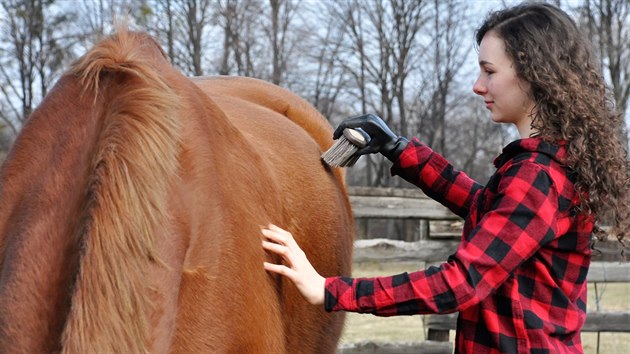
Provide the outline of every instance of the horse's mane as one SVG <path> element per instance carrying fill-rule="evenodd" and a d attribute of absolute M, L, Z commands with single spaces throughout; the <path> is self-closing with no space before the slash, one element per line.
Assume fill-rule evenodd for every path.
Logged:
<path fill-rule="evenodd" d="M 101 351 L 120 353 L 136 353 L 147 352 L 149 320 L 151 305 L 148 299 L 147 271 L 154 266 L 160 266 L 155 237 L 160 221 L 166 219 L 167 190 L 178 170 L 177 156 L 180 146 L 180 124 L 177 120 L 177 96 L 160 74 L 168 64 L 159 46 L 147 35 L 132 33 L 122 29 L 115 35 L 103 40 L 73 65 L 70 74 L 82 83 L 86 94 L 94 95 L 94 104 L 99 106 L 101 127 L 91 163 L 81 226 L 76 236 L 81 246 L 81 257 L 72 294 L 72 304 L 62 338 L 63 351 L 67 353 L 87 353 Z"/>

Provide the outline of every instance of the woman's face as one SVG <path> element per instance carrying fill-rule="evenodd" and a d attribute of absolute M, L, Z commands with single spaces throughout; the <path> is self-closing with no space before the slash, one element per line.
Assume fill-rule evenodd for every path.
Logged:
<path fill-rule="evenodd" d="M 512 60 L 507 55 L 503 40 L 493 31 L 489 31 L 483 38 L 479 47 L 479 58 L 480 74 L 472 89 L 475 93 L 483 97 L 486 106 L 490 111 L 494 122 L 511 123 L 516 125 L 522 138 L 528 137 L 531 133 L 531 115 L 534 107 L 534 103 L 531 98 L 531 88 L 529 84 L 517 77 Z"/>

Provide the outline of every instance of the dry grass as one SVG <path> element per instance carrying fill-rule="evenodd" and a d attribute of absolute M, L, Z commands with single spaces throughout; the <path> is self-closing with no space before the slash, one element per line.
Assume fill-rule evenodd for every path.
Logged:
<path fill-rule="evenodd" d="M 347 319 L 345 329 L 341 339 L 342 343 L 351 343 L 366 340 L 377 342 L 411 342 L 422 341 L 426 339 L 423 323 L 422 316 L 406 316 L 385 318 L 374 316 L 349 313 Z M 630 283 L 614 284 L 597 284 L 597 293 L 600 299 L 599 304 L 599 310 L 608 311 L 622 310 L 630 312 Z M 354 266 L 354 277 L 387 275 L 391 275 L 424 268 L 425 264 L 409 263 L 391 263 L 387 264 L 371 263 L 361 263 Z M 600 333 L 599 338 L 599 354 L 621 354 L 630 352 L 630 333 Z M 582 337 L 585 354 L 597 354 L 598 335 L 594 333 L 583 333 Z M 589 287 L 588 307 L 592 310 L 596 309 L 595 287 L 592 283 Z M 454 341 L 454 331 L 451 331 L 451 341 Z"/>

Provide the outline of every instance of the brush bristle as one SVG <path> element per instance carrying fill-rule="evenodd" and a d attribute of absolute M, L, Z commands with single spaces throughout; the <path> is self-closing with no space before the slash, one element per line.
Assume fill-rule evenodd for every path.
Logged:
<path fill-rule="evenodd" d="M 349 167 L 354 165 L 360 156 L 355 156 L 355 154 L 359 148 L 342 135 L 335 143 L 332 147 L 325 152 L 321 157 L 329 166 L 334 167 Z"/>

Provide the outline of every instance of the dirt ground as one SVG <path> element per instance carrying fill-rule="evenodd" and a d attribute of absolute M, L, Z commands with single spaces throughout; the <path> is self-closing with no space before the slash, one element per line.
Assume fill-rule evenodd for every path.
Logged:
<path fill-rule="evenodd" d="M 371 315 L 348 313 L 345 328 L 341 339 L 341 343 L 352 343 L 367 340 L 378 342 L 411 342 L 422 341 L 426 339 L 423 323 L 422 316 L 405 316 L 384 318 Z M 618 284 L 598 284 L 597 292 L 599 296 L 599 302 L 600 310 L 609 311 L 621 310 L 630 311 L 630 284 L 626 283 Z M 368 263 L 355 264 L 353 273 L 354 277 L 388 275 L 425 268 L 425 264 L 409 263 L 392 263 L 388 264 Z M 623 354 L 630 353 L 630 333 L 599 333 L 599 354 Z M 596 354 L 598 345 L 598 333 L 583 333 L 582 338 L 585 354 Z M 594 286 L 590 284 L 589 289 L 588 309 L 594 309 L 597 305 Z M 450 338 L 454 341 L 454 331 L 451 331 Z"/>

